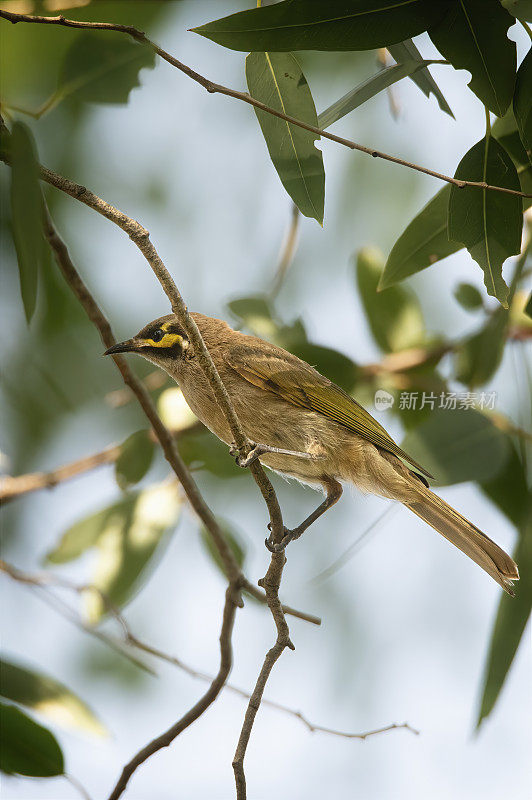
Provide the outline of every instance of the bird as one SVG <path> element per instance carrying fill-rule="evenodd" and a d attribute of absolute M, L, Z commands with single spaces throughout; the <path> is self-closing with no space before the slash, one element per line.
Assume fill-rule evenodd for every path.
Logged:
<path fill-rule="evenodd" d="M 353 484 L 364 493 L 371 493 L 400 502 L 470 557 L 508 593 L 513 596 L 512 582 L 519 579 L 518 567 L 511 557 L 477 527 L 430 489 L 428 479 L 434 477 L 398 446 L 382 425 L 350 395 L 307 363 L 288 351 L 262 339 L 234 330 L 224 321 L 195 312 L 191 312 L 243 429 L 255 449 L 246 459 L 236 454 L 238 464 L 247 467 L 254 457 L 272 470 L 323 490 L 326 498 L 300 525 L 291 530 L 285 529 L 283 540 L 275 545 L 270 541 L 270 550 L 281 550 L 291 541 L 300 537 L 306 529 L 341 498 L 344 483 Z M 127 353 L 138 354 L 167 372 L 178 384 L 188 405 L 199 420 L 235 452 L 232 433 L 183 326 L 176 315 L 170 314 L 152 321 L 131 338 L 108 348 L 104 355 Z"/>

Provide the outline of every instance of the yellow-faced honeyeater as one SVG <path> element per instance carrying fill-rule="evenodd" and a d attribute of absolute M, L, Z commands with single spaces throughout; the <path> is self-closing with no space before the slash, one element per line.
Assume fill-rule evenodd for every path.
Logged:
<path fill-rule="evenodd" d="M 513 581 L 519 578 L 517 565 L 496 543 L 428 488 L 429 474 L 395 443 L 383 427 L 353 398 L 306 363 L 283 349 L 258 338 L 234 331 L 223 321 L 194 312 L 193 316 L 231 400 L 235 411 L 248 438 L 257 445 L 255 455 L 265 465 L 279 472 L 324 489 L 327 499 L 294 530 L 286 531 L 282 546 L 296 538 L 341 497 L 343 481 L 350 482 L 363 491 L 393 499 L 402 503 L 470 557 L 511 595 Z M 132 338 L 108 349 L 106 354 L 135 352 L 162 368 L 177 381 L 191 410 L 215 435 L 228 444 L 232 443 L 231 431 L 194 352 L 194 348 L 175 315 L 168 315 L 151 322 Z"/>

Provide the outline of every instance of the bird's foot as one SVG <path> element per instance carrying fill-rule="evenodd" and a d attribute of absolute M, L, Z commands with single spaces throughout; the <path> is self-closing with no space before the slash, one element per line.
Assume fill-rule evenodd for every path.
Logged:
<path fill-rule="evenodd" d="M 264 452 L 264 445 L 257 445 L 255 442 L 249 441 L 249 445 L 251 449 L 247 455 L 242 454 L 236 443 L 232 443 L 229 450 L 230 454 L 234 457 L 237 465 L 242 468 L 247 468 L 259 458 Z"/>
<path fill-rule="evenodd" d="M 282 553 L 290 542 L 300 537 L 303 531 L 297 528 L 290 530 L 283 526 L 284 535 L 280 542 L 274 542 L 272 533 L 265 541 L 265 547 L 272 553 Z M 271 532 L 271 523 L 268 523 L 268 528 Z"/>

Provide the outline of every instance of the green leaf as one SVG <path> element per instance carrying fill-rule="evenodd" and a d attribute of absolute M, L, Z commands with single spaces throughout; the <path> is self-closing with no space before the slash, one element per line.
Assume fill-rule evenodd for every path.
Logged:
<path fill-rule="evenodd" d="M 177 523 L 181 502 L 175 486 L 168 484 L 161 484 L 145 490 L 129 494 L 118 502 L 90 516 L 74 525 L 65 533 L 57 546 L 47 557 L 49 562 L 60 563 L 77 557 L 89 548 L 96 547 L 97 557 L 90 583 L 98 592 L 87 590 L 85 606 L 87 617 L 92 624 L 97 623 L 107 610 L 100 593 L 104 594 L 113 605 L 122 606 L 132 598 L 145 578 L 154 556 Z"/>
<path fill-rule="evenodd" d="M 117 482 L 120 488 L 124 490 L 130 486 L 137 483 L 143 478 L 150 468 L 154 454 L 154 443 L 151 439 L 147 430 L 141 430 L 128 437 L 122 445 L 120 454 L 115 464 L 115 474 Z"/>
<path fill-rule="evenodd" d="M 377 291 L 383 268 L 383 260 L 380 252 L 369 248 L 365 248 L 359 251 L 356 263 L 356 276 L 360 296 L 373 337 L 381 349 L 386 352 L 394 352 L 421 344 L 425 339 L 425 326 L 420 306 L 414 295 L 400 287 L 393 287 L 379 293 Z"/>
<path fill-rule="evenodd" d="M 513 108 L 520 134 L 522 142 L 527 153 L 529 161 L 532 161 L 532 48 L 531 48 L 522 63 L 518 71 L 513 102 Z"/>
<path fill-rule="evenodd" d="M 183 432 L 178 441 L 178 448 L 181 456 L 187 465 L 194 470 L 204 469 L 220 478 L 235 478 L 244 476 L 246 471 L 238 467 L 228 451 L 228 447 L 209 431 L 204 428 L 198 431 Z"/>
<path fill-rule="evenodd" d="M 508 288 L 502 277 L 502 266 L 507 257 L 520 252 L 523 219 L 521 199 L 517 196 L 491 190 L 471 187 L 460 188 L 453 185 L 450 194 L 448 226 L 449 238 L 465 245 L 484 272 L 484 280 L 488 293 L 498 299 L 503 306 L 507 306 Z M 481 140 L 470 149 L 459 163 L 455 176 L 459 180 L 479 181 L 520 191 L 520 184 L 516 169 L 508 153 L 496 139 L 489 136 Z"/>
<path fill-rule="evenodd" d="M 325 129 L 379 93 L 398 81 L 419 71 L 432 61 L 423 61 L 407 60 L 402 63 L 386 67 L 358 85 L 318 115 L 318 125 L 321 129 Z"/>
<path fill-rule="evenodd" d="M 529 508 L 529 521 L 524 524 L 517 547 L 513 555 L 523 577 L 515 587 L 516 598 L 512 598 L 507 595 L 501 597 L 491 637 L 486 664 L 477 727 L 492 711 L 502 689 L 525 629 L 532 609 L 532 582 L 529 578 L 532 572 L 532 504 Z"/>
<path fill-rule="evenodd" d="M 516 63 L 516 45 L 506 37 L 508 29 L 515 22 L 498 0 L 457 0 L 448 7 L 448 11 L 438 24 L 428 30 L 434 44 L 446 59 L 450 61 L 456 69 L 467 69 L 472 76 L 469 86 L 485 105 L 498 116 L 503 116 L 512 99 L 515 81 Z"/>
<path fill-rule="evenodd" d="M 389 255 L 379 285 L 379 292 L 461 249 L 462 245 L 449 240 L 447 229 L 448 206 L 450 194 L 450 185 L 445 185 L 410 223 L 396 242 Z"/>
<path fill-rule="evenodd" d="M 265 112 L 254 108 L 265 139 L 271 159 L 286 190 L 303 215 L 314 218 L 322 225 L 323 219 L 325 181 L 322 154 L 315 146 L 314 142 L 319 136 Z M 251 96 L 276 110 L 317 127 L 317 117 L 314 102 L 306 80 L 297 61 L 291 53 L 273 53 L 263 52 L 249 54 L 246 59 L 246 79 Z"/>
<path fill-rule="evenodd" d="M 64 761 L 61 749 L 56 739 L 50 731 L 35 722 L 16 707 L 0 703 L 0 728 L 2 732 L 2 746 L 0 750 L 0 770 L 8 774 L 16 774 L 34 777 L 51 777 L 64 774 Z"/>
<path fill-rule="evenodd" d="M 42 218 L 42 200 L 39 182 L 39 167 L 34 140 L 28 127 L 22 123 L 15 121 L 10 138 L 11 166 L 11 211 L 14 241 L 17 255 L 21 293 L 26 319 L 29 324 L 35 309 L 38 280 L 38 269 L 42 259 L 43 249 Z"/>
<path fill-rule="evenodd" d="M 496 120 L 492 128 L 492 134 L 507 151 L 510 155 L 517 170 L 521 188 L 524 193 L 532 194 L 532 166 L 523 145 L 518 129 L 516 120 L 513 112 L 511 109 L 501 118 Z M 522 200 L 523 211 L 526 211 L 532 204 L 532 197 L 524 197 Z"/>
<path fill-rule="evenodd" d="M 231 551 L 239 567 L 243 567 L 246 553 L 245 545 L 241 535 L 235 531 L 234 526 L 226 520 L 219 520 L 223 533 Z M 201 540 L 206 551 L 223 576 L 226 577 L 224 565 L 217 548 L 214 544 L 211 535 L 203 525 L 200 529 Z"/>
<path fill-rule="evenodd" d="M 457 380 L 471 388 L 485 384 L 492 378 L 501 363 L 503 355 L 509 316 L 508 309 L 499 307 L 478 332 L 461 343 L 456 352 L 455 363 L 455 376 Z"/>
<path fill-rule="evenodd" d="M 282 52 L 297 50 L 316 50 L 337 51 L 374 49 L 407 39 L 421 33 L 441 18 L 447 6 L 446 0 L 383 0 L 376 4 L 374 0 L 329 0 L 325 3 L 321 0 L 287 0 L 276 4 L 239 12 L 193 29 L 197 33 L 221 45 L 234 50 Z"/>
<path fill-rule="evenodd" d="M 416 428 L 409 432 L 400 446 L 435 476 L 437 485 L 447 485 L 468 481 L 487 481 L 495 477 L 503 468 L 509 457 L 509 443 L 505 434 L 501 431 L 484 415 L 472 409 L 460 409 L 460 396 L 455 410 L 437 408 Z"/>
<path fill-rule="evenodd" d="M 456 299 L 463 308 L 467 310 L 477 310 L 483 307 L 483 297 L 476 287 L 468 283 L 461 282 L 454 291 L 454 295 Z"/>
<path fill-rule="evenodd" d="M 532 21 L 532 0 L 501 0 L 502 6 L 507 9 L 510 14 L 519 19 L 525 21 Z"/>
<path fill-rule="evenodd" d="M 52 723 L 88 732 L 95 735 L 102 736 L 107 735 L 107 731 L 91 710 L 81 699 L 65 686 L 51 677 L 1 658 L 0 663 L 0 696 L 14 702 L 30 708 L 37 713 L 43 715 Z"/>
<path fill-rule="evenodd" d="M 151 47 L 130 40 L 119 34 L 114 35 L 107 32 L 103 34 L 91 32 L 79 34 L 65 55 L 60 73 L 56 95 L 58 101 L 70 95 L 77 101 L 118 104 L 127 103 L 131 90 L 140 85 L 139 73 L 142 68 L 153 68 L 155 63 L 155 53 Z"/>
<path fill-rule="evenodd" d="M 529 517 L 532 500 L 532 491 L 528 486 L 527 481 L 526 468 L 519 456 L 513 441 L 510 446 L 510 453 L 504 469 L 499 472 L 494 478 L 481 482 L 480 487 L 483 492 L 500 510 L 512 523 L 519 530 L 523 530 Z"/>
<path fill-rule="evenodd" d="M 417 72 L 415 72 L 408 77 L 414 82 L 428 98 L 432 92 L 435 96 L 441 110 L 448 114 L 454 119 L 454 115 L 444 96 L 436 83 L 427 66 Z M 423 61 L 422 56 L 418 49 L 411 39 L 391 45 L 387 48 L 394 59 L 399 63 L 403 63 L 409 60 Z"/>

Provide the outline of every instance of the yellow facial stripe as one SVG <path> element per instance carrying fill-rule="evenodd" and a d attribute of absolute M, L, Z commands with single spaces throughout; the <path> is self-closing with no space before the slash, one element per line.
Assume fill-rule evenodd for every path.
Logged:
<path fill-rule="evenodd" d="M 183 345 L 183 338 L 181 335 L 174 333 L 166 333 L 161 340 L 157 342 L 151 339 L 145 340 L 147 344 L 153 347 L 162 348 L 171 348 L 176 344 Z"/>

